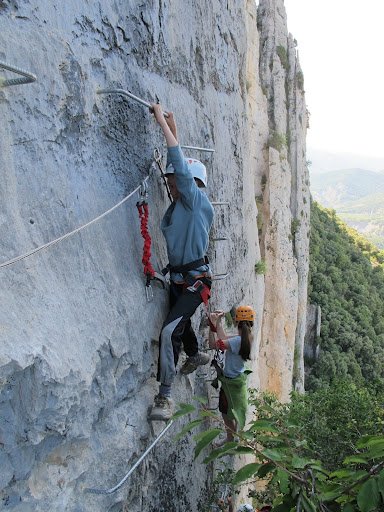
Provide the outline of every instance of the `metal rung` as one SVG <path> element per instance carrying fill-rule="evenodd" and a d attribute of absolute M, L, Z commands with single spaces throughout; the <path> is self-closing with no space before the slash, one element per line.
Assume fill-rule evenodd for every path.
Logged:
<path fill-rule="evenodd" d="M 229 274 L 230 273 L 225 273 L 227 274 L 217 274 L 213 275 L 212 280 L 222 280 L 227 278 Z"/>
<path fill-rule="evenodd" d="M 182 145 L 180 145 L 181 148 L 186 149 L 196 150 L 204 152 L 213 153 L 216 151 L 213 149 L 198 147 Z"/>
<path fill-rule="evenodd" d="M 222 205 L 224 206 L 228 206 L 231 204 L 228 202 L 212 202 L 210 203 L 214 206 L 218 206 Z"/>
<path fill-rule="evenodd" d="M 124 477 L 116 486 L 109 489 L 104 489 L 88 488 L 84 489 L 84 492 L 88 493 L 104 495 L 108 495 L 113 493 L 117 491 L 125 482 L 128 478 L 153 448 L 164 435 L 167 431 L 173 424 L 173 419 L 167 425 L 160 433 L 157 437 L 143 454 L 136 462 L 126 475 Z"/>
<path fill-rule="evenodd" d="M 145 106 L 151 110 L 153 106 L 148 102 L 133 94 L 123 89 L 119 88 L 117 89 L 102 89 L 97 91 L 97 94 L 120 94 L 125 96 Z M 212 153 L 216 150 L 211 149 L 191 146 L 181 145 L 180 147 L 182 148 L 201 151 L 208 152 Z M 163 112 L 164 117 L 168 117 L 168 112 Z"/>
<path fill-rule="evenodd" d="M 130 98 L 139 103 L 149 108 L 149 109 L 153 109 L 152 108 L 151 104 L 126 90 L 120 89 L 103 89 L 97 91 L 97 94 L 120 94 Z M 163 112 L 164 117 L 168 117 L 168 113 L 167 112 Z"/>
<path fill-rule="evenodd" d="M 217 241 L 226 241 L 230 239 L 227 237 L 219 237 L 217 238 L 212 238 L 212 241 L 216 242 Z"/>
<path fill-rule="evenodd" d="M 23 78 L 8 79 L 0 80 L 0 86 L 4 87 L 8 87 L 8 86 L 25 84 L 34 82 L 37 79 L 35 75 L 20 68 L 13 66 L 2 61 L 0 61 L 0 68 L 2 68 L 15 73 L 23 76 Z"/>

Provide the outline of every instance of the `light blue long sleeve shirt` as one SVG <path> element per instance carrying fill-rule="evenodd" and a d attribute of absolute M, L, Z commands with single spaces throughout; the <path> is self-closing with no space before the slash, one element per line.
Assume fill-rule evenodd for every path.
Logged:
<path fill-rule="evenodd" d="M 171 266 L 180 266 L 202 258 L 206 255 L 208 249 L 210 229 L 212 225 L 214 212 L 213 207 L 205 193 L 198 187 L 188 168 L 188 166 L 180 146 L 168 147 L 167 165 L 171 163 L 175 171 L 176 183 L 180 196 L 177 201 L 172 203 L 165 213 L 161 223 L 161 228 L 166 241 L 169 262 Z M 171 279 L 176 282 L 184 279 L 178 274 L 171 274 Z M 208 264 L 195 270 L 210 272 Z"/>

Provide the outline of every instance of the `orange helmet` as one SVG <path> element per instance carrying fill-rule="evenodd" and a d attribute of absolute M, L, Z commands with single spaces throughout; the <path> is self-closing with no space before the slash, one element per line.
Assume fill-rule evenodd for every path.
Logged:
<path fill-rule="evenodd" d="M 240 306 L 236 309 L 235 320 L 236 322 L 245 321 L 249 321 L 253 322 L 255 319 L 255 313 L 251 306 L 245 305 L 241 306 Z"/>

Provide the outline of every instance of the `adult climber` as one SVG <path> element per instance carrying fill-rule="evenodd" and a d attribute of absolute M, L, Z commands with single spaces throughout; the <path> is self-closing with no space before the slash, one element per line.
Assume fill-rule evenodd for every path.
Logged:
<path fill-rule="evenodd" d="M 212 274 L 206 258 L 209 240 L 209 234 L 213 219 L 213 207 L 202 189 L 207 183 L 206 168 L 200 161 L 184 157 L 177 139 L 177 130 L 174 116 L 170 111 L 165 118 L 161 104 L 152 104 L 152 111 L 156 120 L 163 132 L 168 148 L 166 169 L 165 174 L 173 201 L 165 213 L 161 223 L 161 228 L 166 241 L 171 282 L 170 287 L 170 310 L 163 324 L 160 336 L 160 344 L 157 379 L 160 383 L 159 392 L 155 397 L 149 420 L 168 420 L 174 412 L 174 404 L 171 398 L 171 387 L 176 374 L 176 368 L 182 346 L 188 358 L 180 370 L 181 374 L 188 374 L 196 370 L 198 366 L 207 364 L 210 360 L 209 355 L 199 351 L 198 341 L 191 325 L 191 318 L 203 300 L 202 295 L 208 297 L 211 284 Z"/>

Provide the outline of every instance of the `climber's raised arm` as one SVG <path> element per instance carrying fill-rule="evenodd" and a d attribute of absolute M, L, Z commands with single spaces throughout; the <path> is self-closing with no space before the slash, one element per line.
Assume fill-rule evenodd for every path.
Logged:
<path fill-rule="evenodd" d="M 177 130 L 176 125 L 174 118 L 173 113 L 168 113 L 167 119 L 164 115 L 163 110 L 160 104 L 152 104 L 151 109 L 157 122 L 161 128 L 164 134 L 166 141 L 168 147 L 173 147 L 178 146 L 177 134 Z"/>
<path fill-rule="evenodd" d="M 222 319 L 225 313 L 221 311 L 217 311 L 210 314 L 210 319 L 212 323 L 216 328 L 216 333 L 217 339 L 213 340 L 211 336 L 209 339 L 209 344 L 211 348 L 217 348 L 218 339 L 222 342 L 222 345 L 218 348 L 225 349 L 229 347 L 227 341 L 228 337 L 222 325 Z"/>

